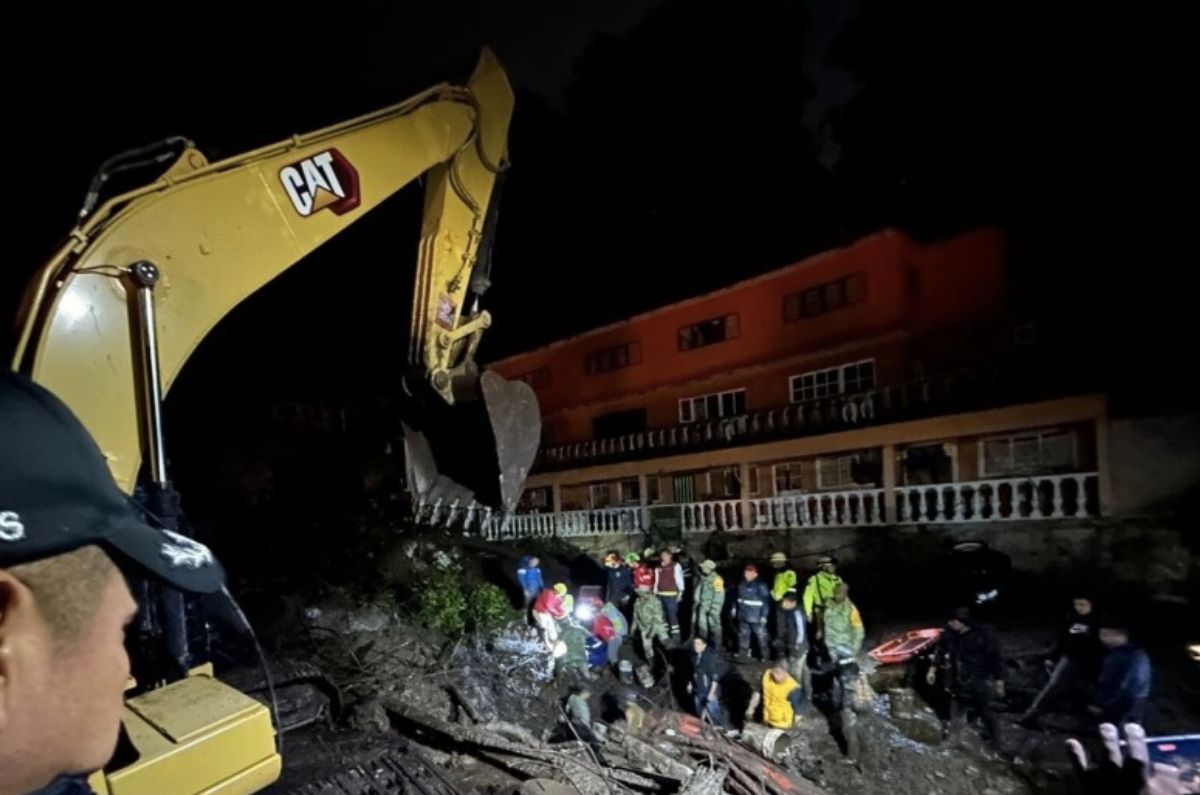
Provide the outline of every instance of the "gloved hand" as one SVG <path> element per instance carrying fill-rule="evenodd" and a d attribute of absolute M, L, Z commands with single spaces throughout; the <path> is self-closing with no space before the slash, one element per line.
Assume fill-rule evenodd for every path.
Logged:
<path fill-rule="evenodd" d="M 754 709 L 747 709 L 744 714 L 744 719 L 748 722 L 752 721 L 754 716 Z"/>

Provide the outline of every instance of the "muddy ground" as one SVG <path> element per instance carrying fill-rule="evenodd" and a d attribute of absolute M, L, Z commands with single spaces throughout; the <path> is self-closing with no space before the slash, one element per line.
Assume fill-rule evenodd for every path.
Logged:
<path fill-rule="evenodd" d="M 357 765 L 368 771 L 385 751 L 414 754 L 439 770 L 456 789 L 486 792 L 511 791 L 520 779 L 471 753 L 424 736 L 419 728 L 398 720 L 383 704 L 400 703 L 445 722 L 461 725 L 516 724 L 540 741 L 562 731 L 560 707 L 571 680 L 555 675 L 532 630 L 519 619 L 500 635 L 450 640 L 418 624 L 402 600 L 368 600 L 352 589 L 329 588 L 294 600 L 268 623 L 265 639 L 281 680 L 280 695 L 287 705 L 283 779 L 267 792 L 288 793 Z M 1003 795 L 1077 792 L 1064 751 L 1064 739 L 1089 732 L 1086 722 L 1065 713 L 1048 716 L 1041 731 L 1029 731 L 1014 723 L 1045 679 L 1041 653 L 1052 644 L 1054 614 L 1010 616 L 996 628 L 1007 658 L 1007 699 L 996 704 L 1001 724 L 999 751 L 985 747 L 971 729 L 942 740 L 937 716 L 921 698 L 910 699 L 903 667 L 871 671 L 876 696 L 858 717 L 864 749 L 857 764 L 848 764 L 824 717 L 810 708 L 784 764 L 827 792 L 869 795 Z M 1200 728 L 1200 683 L 1176 631 L 1167 630 L 1150 646 L 1156 677 L 1150 730 L 1161 735 Z M 685 709 L 686 651 L 676 650 L 657 666 L 660 681 L 650 690 L 637 689 L 637 702 L 646 708 Z M 888 616 L 874 604 L 860 604 L 868 627 L 866 649 L 904 630 L 942 624 L 940 615 Z M 468 577 L 504 583 L 512 560 L 501 550 L 475 548 L 458 553 L 468 564 Z M 762 665 L 731 662 L 723 688 L 733 715 L 740 715 L 752 683 L 761 677 Z M 630 688 L 608 672 L 593 687 L 593 716 L 619 724 L 618 696 Z M 543 553 L 549 580 L 594 581 L 595 568 L 576 557 Z M 318 669 L 325 680 L 302 675 Z"/>

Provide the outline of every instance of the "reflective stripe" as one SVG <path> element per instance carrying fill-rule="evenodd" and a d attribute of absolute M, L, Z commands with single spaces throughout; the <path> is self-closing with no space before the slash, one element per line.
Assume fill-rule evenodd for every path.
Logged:
<path fill-rule="evenodd" d="M 760 600 L 739 600 L 739 602 L 746 605 L 755 606 L 761 606 L 765 603 Z"/>
<path fill-rule="evenodd" d="M 659 591 L 657 595 L 662 596 L 673 597 L 678 596 L 678 591 Z"/>

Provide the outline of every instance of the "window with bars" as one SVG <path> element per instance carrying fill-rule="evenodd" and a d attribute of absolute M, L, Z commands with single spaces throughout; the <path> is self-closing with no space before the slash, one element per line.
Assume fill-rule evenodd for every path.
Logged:
<path fill-rule="evenodd" d="M 793 322 L 821 315 L 838 309 L 865 301 L 866 297 L 866 280 L 864 274 L 859 273 L 787 295 L 784 299 L 783 310 L 785 322 Z"/>
<path fill-rule="evenodd" d="M 737 416 L 745 413 L 745 388 L 679 399 L 679 419 L 681 423 L 688 423 Z"/>
<path fill-rule="evenodd" d="M 737 314 L 729 314 L 679 328 L 678 345 L 680 351 L 686 351 L 715 344 L 738 337 L 739 333 L 739 318 Z"/>
<path fill-rule="evenodd" d="M 1029 474 L 1040 472 L 1069 470 L 1075 466 L 1075 441 L 1073 433 L 1066 431 L 1050 431 L 1021 434 L 985 439 L 982 446 L 981 475 L 987 477 Z"/>
<path fill-rule="evenodd" d="M 800 402 L 843 394 L 855 394 L 871 390 L 876 386 L 875 365 L 873 358 L 852 363 L 798 375 L 790 377 L 791 402 Z"/>
<path fill-rule="evenodd" d="M 585 357 L 585 372 L 589 375 L 595 375 L 613 371 L 641 363 L 642 359 L 640 341 L 634 341 L 590 352 Z"/>

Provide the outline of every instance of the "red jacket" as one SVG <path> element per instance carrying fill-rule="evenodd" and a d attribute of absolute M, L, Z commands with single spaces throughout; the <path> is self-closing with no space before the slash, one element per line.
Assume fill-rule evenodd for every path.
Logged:
<path fill-rule="evenodd" d="M 544 589 L 538 596 L 533 605 L 533 611 L 543 613 L 547 613 L 557 620 L 562 618 L 567 614 L 561 597 L 552 589 Z"/>
<path fill-rule="evenodd" d="M 655 578 L 653 569 L 644 564 L 640 564 L 634 568 L 632 577 L 635 590 L 643 585 L 653 589 Z"/>
<path fill-rule="evenodd" d="M 595 636 L 604 641 L 608 641 L 612 639 L 616 636 L 616 632 L 612 622 L 608 617 L 601 614 L 596 616 L 594 620 L 592 629 Z"/>

